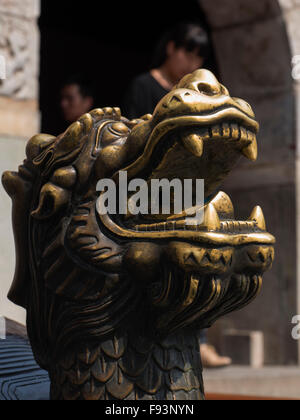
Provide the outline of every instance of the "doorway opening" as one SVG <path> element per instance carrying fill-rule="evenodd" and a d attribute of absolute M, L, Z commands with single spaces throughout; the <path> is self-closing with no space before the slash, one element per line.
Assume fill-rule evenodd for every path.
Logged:
<path fill-rule="evenodd" d="M 40 104 L 42 116 L 42 131 L 52 134 L 57 135 L 61 132 L 63 124 L 58 105 L 60 88 L 63 82 L 71 76 L 77 74 L 83 75 L 93 82 L 97 107 L 114 106 L 120 106 L 124 93 L 130 82 L 137 75 L 149 70 L 153 51 L 157 43 L 168 28 L 179 22 L 186 21 L 199 22 L 208 30 L 204 14 L 200 8 L 198 0 L 189 0 L 189 7 L 174 8 L 174 0 L 164 0 L 162 9 L 161 2 L 156 0 L 149 2 L 113 2 L 99 2 L 88 0 L 83 3 L 77 3 L 70 0 L 42 0 L 40 21 L 41 39 Z M 217 71 L 213 53 L 206 66 L 215 72 Z"/>

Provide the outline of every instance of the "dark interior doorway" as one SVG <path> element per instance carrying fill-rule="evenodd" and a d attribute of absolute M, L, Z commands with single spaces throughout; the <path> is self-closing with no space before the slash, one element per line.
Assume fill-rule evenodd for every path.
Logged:
<path fill-rule="evenodd" d="M 59 134 L 63 126 L 58 106 L 59 94 L 60 87 L 64 80 L 74 74 L 82 74 L 94 82 L 97 107 L 120 105 L 125 90 L 133 77 L 149 69 L 152 52 L 158 41 L 167 28 L 180 21 L 197 21 L 206 26 L 205 17 L 200 8 L 198 0 L 188 0 L 188 5 L 171 0 L 145 2 L 129 1 L 110 2 L 90 0 L 83 2 L 76 2 L 69 0 L 42 0 L 42 5 L 40 22 L 41 40 L 40 103 L 42 117 L 42 131 L 54 134 Z M 213 58 L 205 66 L 216 71 Z"/>

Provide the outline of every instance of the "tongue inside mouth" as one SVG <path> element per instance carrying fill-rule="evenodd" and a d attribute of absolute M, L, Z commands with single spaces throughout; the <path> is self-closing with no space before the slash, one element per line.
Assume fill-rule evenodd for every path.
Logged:
<path fill-rule="evenodd" d="M 224 193 L 216 194 L 221 184 L 236 164 L 242 155 L 253 161 L 257 158 L 257 145 L 256 134 L 258 130 L 258 125 L 248 119 L 237 110 L 225 109 L 209 115 L 191 115 L 163 121 L 153 129 L 143 153 L 137 160 L 121 171 L 126 174 L 129 183 L 139 180 L 144 183 L 146 193 L 140 195 L 139 206 L 137 202 L 138 189 L 128 187 L 129 192 L 127 215 L 115 218 L 121 226 L 134 232 L 147 232 L 192 231 L 236 233 L 265 231 L 265 224 L 262 211 L 253 211 L 248 221 L 234 221 L 234 210 L 230 198 Z M 167 195 L 169 212 L 162 210 L 166 190 L 159 185 L 154 201 L 152 188 L 153 182 L 165 181 L 169 183 Z M 186 183 L 192 180 L 192 185 L 188 207 L 185 200 Z M 199 201 L 197 185 L 198 181 L 202 181 L 202 196 Z M 141 200 L 146 211 L 140 212 L 131 210 L 141 206 Z M 153 213 L 153 202 L 158 202 L 159 210 Z M 120 172 L 113 177 L 117 184 L 120 177 Z M 176 191 L 175 182 L 181 183 L 180 189 Z M 180 210 L 175 206 L 181 202 Z M 181 209 L 184 202 L 185 210 Z M 119 185 L 120 191 L 124 188 Z"/>

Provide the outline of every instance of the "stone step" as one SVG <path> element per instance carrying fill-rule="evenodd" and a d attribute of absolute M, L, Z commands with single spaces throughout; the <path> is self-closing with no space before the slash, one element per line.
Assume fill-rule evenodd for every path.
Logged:
<path fill-rule="evenodd" d="M 205 392 L 208 394 L 215 394 L 244 396 L 251 397 L 287 399 L 295 399 L 300 400 L 300 370 L 299 366 L 284 367 L 278 366 L 255 369 L 250 367 L 238 366 L 233 366 L 223 369 L 204 369 L 204 376 Z"/>

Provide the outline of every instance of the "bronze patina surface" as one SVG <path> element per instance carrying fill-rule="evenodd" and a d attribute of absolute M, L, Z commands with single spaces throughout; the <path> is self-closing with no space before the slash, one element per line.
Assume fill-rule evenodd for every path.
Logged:
<path fill-rule="evenodd" d="M 13 202 L 13 220 L 17 257 L 15 278 L 9 295 L 11 300 L 27 309 L 28 332 L 36 359 L 43 368 L 49 371 L 52 384 L 51 399 L 109 399 L 188 400 L 204 398 L 201 363 L 196 333 L 197 329 L 209 327 L 221 316 L 245 306 L 257 295 L 261 287 L 263 273 L 272 266 L 275 238 L 266 232 L 266 225 L 261 207 L 255 207 L 247 221 L 236 221 L 230 198 L 224 192 L 215 192 L 242 155 L 254 161 L 257 156 L 256 136 L 259 127 L 251 107 L 243 100 L 231 98 L 227 89 L 207 70 L 199 70 L 184 78 L 158 105 L 153 114 L 131 122 L 122 116 L 119 108 L 97 109 L 85 115 L 60 136 L 38 135 L 30 140 L 26 150 L 27 158 L 17 172 L 5 172 L 3 183 Z M 129 180 L 141 178 L 149 182 L 153 179 L 205 179 L 205 218 L 201 225 L 186 226 L 185 217 L 195 213 L 194 207 L 180 214 L 136 216 L 130 215 L 102 215 L 97 212 L 97 181 L 106 178 L 117 180 L 119 171 L 127 171 Z"/>

